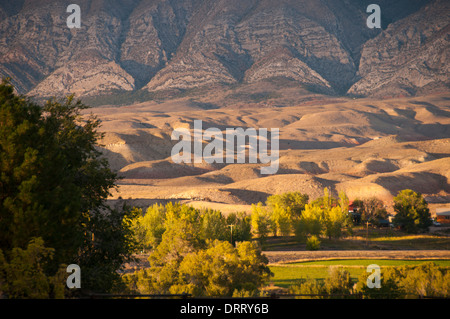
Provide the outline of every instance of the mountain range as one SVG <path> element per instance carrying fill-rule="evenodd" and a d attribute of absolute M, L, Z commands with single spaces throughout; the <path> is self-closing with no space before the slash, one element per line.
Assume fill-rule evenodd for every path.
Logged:
<path fill-rule="evenodd" d="M 257 83 L 274 78 L 287 78 L 308 91 L 334 96 L 377 97 L 413 96 L 447 91 L 449 87 L 450 0 L 377 0 L 381 10 L 381 28 L 368 28 L 366 21 L 370 14 L 365 11 L 372 0 L 181 0 L 75 0 L 81 10 L 81 28 L 68 28 L 67 23 L 67 6 L 75 1 L 23 0 L 0 0 L 0 77 L 9 77 L 19 93 L 41 98 L 74 93 L 78 96 L 97 96 L 120 92 L 147 92 L 182 91 L 219 84 L 228 86 Z"/>

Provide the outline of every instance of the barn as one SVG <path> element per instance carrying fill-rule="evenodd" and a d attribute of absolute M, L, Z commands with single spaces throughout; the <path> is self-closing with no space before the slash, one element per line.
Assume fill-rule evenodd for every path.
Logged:
<path fill-rule="evenodd" d="M 442 224 L 450 224 L 450 208 L 437 208 L 436 211 L 436 221 Z"/>

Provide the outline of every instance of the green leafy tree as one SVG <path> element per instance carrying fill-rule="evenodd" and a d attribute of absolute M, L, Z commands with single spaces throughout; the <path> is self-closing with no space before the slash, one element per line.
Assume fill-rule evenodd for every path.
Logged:
<path fill-rule="evenodd" d="M 289 207 L 285 208 L 283 208 L 277 205 L 277 206 L 273 207 L 272 209 L 270 218 L 271 218 L 274 231 L 274 235 L 277 236 L 279 232 L 281 236 L 288 236 L 291 234 L 292 224 L 292 217 L 291 210 Z"/>
<path fill-rule="evenodd" d="M 193 221 L 195 224 L 194 230 L 199 232 L 199 239 L 204 241 L 217 239 L 222 240 L 229 240 L 230 236 L 227 224 L 227 220 L 220 211 L 208 209 L 199 210 L 187 205 L 169 203 L 166 205 L 158 204 L 148 207 L 146 213 L 142 215 L 142 210 L 138 217 L 133 221 L 133 228 L 137 240 L 142 244 L 145 249 L 154 249 L 161 243 L 163 234 L 166 230 L 166 224 L 167 220 L 166 215 L 168 211 L 171 211 L 170 215 L 171 221 L 180 217 L 179 213 L 184 211 L 187 212 L 195 212 L 196 217 Z M 175 212 L 176 217 L 172 217 Z M 170 228 L 175 225 L 169 225 Z"/>
<path fill-rule="evenodd" d="M 369 288 L 367 284 L 367 280 L 371 273 L 365 271 L 361 273 L 355 286 L 355 292 L 363 294 L 364 298 L 375 299 L 391 299 L 398 298 L 403 296 L 399 290 L 396 276 L 398 275 L 394 267 L 387 267 L 382 269 L 380 273 L 380 288 Z"/>
<path fill-rule="evenodd" d="M 136 240 L 141 243 L 144 249 L 150 249 L 158 246 L 162 239 L 162 235 L 165 230 L 165 219 L 166 211 L 165 207 L 161 204 L 155 204 L 152 206 L 148 207 L 145 214 L 142 213 L 142 209 L 138 209 L 138 216 L 131 222 L 133 223 L 132 227 L 136 237 Z"/>
<path fill-rule="evenodd" d="M 161 277 L 161 273 L 147 275 L 147 283 L 152 283 L 154 288 L 156 276 L 160 281 L 169 279 L 166 285 L 159 283 L 160 287 L 165 288 L 167 292 L 174 294 L 190 293 L 196 296 L 232 296 L 235 291 L 246 292 L 253 292 L 264 284 L 272 274 L 267 266 L 268 261 L 266 257 L 261 254 L 260 250 L 256 244 L 249 242 L 239 242 L 235 249 L 229 242 L 216 240 L 209 242 L 207 248 L 194 251 L 185 255 L 177 269 L 170 268 L 169 272 L 176 276 L 171 278 L 165 277 Z M 135 280 L 134 287 L 138 287 L 139 280 Z M 154 279 L 148 280 L 149 276 Z"/>
<path fill-rule="evenodd" d="M 307 194 L 303 194 L 299 192 L 287 192 L 282 194 L 277 194 L 269 196 L 266 201 L 266 205 L 273 210 L 277 208 L 283 209 L 287 212 L 291 213 L 293 217 L 299 217 L 304 209 L 306 204 L 308 203 L 309 197 Z"/>
<path fill-rule="evenodd" d="M 392 275 L 395 279 L 399 290 L 406 298 L 429 297 L 446 298 L 450 298 L 450 273 L 448 269 L 439 267 L 434 262 L 428 262 L 419 265 L 411 266 L 405 266 L 397 267 Z"/>
<path fill-rule="evenodd" d="M 431 221 L 431 217 L 427 203 L 420 193 L 415 192 L 409 189 L 407 189 L 399 192 L 395 198 L 394 196 L 394 210 L 396 214 L 393 221 L 394 225 L 398 226 L 407 232 L 412 233 L 416 233 L 422 231 L 427 231 L 432 222 Z"/>
<path fill-rule="evenodd" d="M 329 276 L 325 279 L 324 284 L 326 292 L 331 295 L 343 295 L 341 296 L 334 296 L 334 298 L 345 298 L 344 295 L 348 295 L 352 293 L 353 284 L 349 272 L 338 267 L 330 267 Z"/>
<path fill-rule="evenodd" d="M 9 252 L 16 248 L 25 249 L 32 238 L 42 238 L 45 247 L 54 249 L 51 261 L 45 270 L 47 276 L 54 275 L 62 264 L 78 263 L 83 266 L 85 288 L 107 289 L 111 286 L 88 285 L 95 281 L 96 273 L 89 277 L 91 270 L 98 267 L 89 260 L 95 261 L 90 257 L 101 251 L 106 252 L 110 246 L 120 250 L 119 254 L 111 253 L 105 259 L 111 263 L 102 272 L 116 273 L 115 267 L 121 262 L 131 256 L 131 252 L 124 252 L 122 248 L 131 246 L 126 236 L 127 230 L 119 229 L 128 225 L 121 223 L 127 212 L 114 212 L 105 203 L 117 179 L 116 173 L 110 170 L 107 160 L 101 156 L 97 142 L 102 136 L 96 131 L 101 122 L 93 116 L 82 116 L 81 111 L 88 108 L 79 101 L 75 102 L 72 96 L 61 100 L 51 99 L 41 107 L 24 97 L 15 95 L 13 88 L 8 82 L 3 81 L 0 85 L 0 245 L 5 253 L 5 258 L 11 258 Z M 108 234 L 114 234 L 116 240 L 115 244 L 110 244 L 106 239 Z M 109 256 L 120 256 L 120 260 L 113 260 Z"/>
<path fill-rule="evenodd" d="M 309 204 L 314 205 L 320 207 L 326 210 L 330 209 L 331 207 L 335 207 L 339 205 L 339 201 L 331 195 L 328 189 L 329 188 L 324 188 L 324 196 L 317 198 Z"/>
<path fill-rule="evenodd" d="M 161 242 L 154 248 L 149 258 L 150 267 L 131 274 L 124 275 L 123 280 L 127 292 L 150 293 L 190 293 L 197 296 L 231 296 L 235 293 L 242 295 L 253 295 L 271 273 L 266 265 L 268 261 L 261 253 L 260 249 L 256 244 L 241 240 L 251 238 L 250 217 L 242 213 L 231 214 L 225 219 L 220 212 L 211 210 L 199 210 L 186 205 L 168 203 L 165 208 L 164 231 L 161 238 Z M 232 234 L 225 232 L 229 223 L 233 225 L 236 239 L 236 248 L 226 240 L 212 239 L 207 237 L 216 237 L 221 234 L 225 237 Z"/>
<path fill-rule="evenodd" d="M 84 291 L 95 292 L 115 292 L 123 289 L 121 277 L 117 270 L 121 270 L 125 262 L 133 260 L 132 253 L 139 251 L 140 245 L 135 239 L 135 235 L 131 224 L 137 215 L 137 210 L 125 206 L 120 209 L 113 209 L 101 212 L 91 212 L 89 220 L 89 228 L 86 232 L 85 240 L 79 251 L 74 263 L 78 264 L 81 269 L 83 278 L 81 287 Z"/>
<path fill-rule="evenodd" d="M 289 286 L 289 293 L 299 295 L 301 296 L 295 296 L 296 299 L 320 299 L 324 298 L 327 293 L 325 287 L 323 283 L 315 279 L 311 279 L 307 278 L 308 279 L 303 279 L 299 280 L 296 284 Z"/>
<path fill-rule="evenodd" d="M 324 211 L 324 215 L 323 222 L 324 226 L 323 231 L 324 235 L 330 238 L 339 238 L 343 236 L 345 231 L 351 229 L 351 220 L 347 212 L 345 212 L 339 207 L 333 207 Z"/>
<path fill-rule="evenodd" d="M 226 240 L 230 241 L 231 239 L 229 232 L 227 221 L 220 211 L 217 210 L 208 209 L 201 211 L 202 227 L 202 237 L 206 240 L 216 240 L 214 239 L 222 240 Z"/>
<path fill-rule="evenodd" d="M 367 279 L 370 274 L 365 272 L 361 274 L 355 287 L 356 291 L 363 294 L 367 298 L 383 299 L 387 298 L 391 299 L 396 298 L 422 298 L 426 297 L 443 298 L 449 298 L 450 294 L 450 271 L 444 267 L 440 267 L 432 262 L 428 262 L 418 265 L 408 265 L 397 267 L 388 267 L 381 269 L 380 288 L 373 288 L 371 289 L 367 287 Z"/>
<path fill-rule="evenodd" d="M 46 298 L 63 298 L 65 287 L 65 270 L 62 266 L 53 276 L 46 275 L 46 270 L 54 255 L 54 249 L 45 247 L 42 238 L 33 238 L 28 245 L 26 249 L 14 248 L 9 252 L 9 263 L 0 249 L 0 290 L 5 297 L 10 298 L 37 298 L 41 299 Z"/>
<path fill-rule="evenodd" d="M 253 231 L 258 237 L 261 243 L 264 243 L 270 233 L 274 229 L 274 225 L 271 218 L 270 210 L 266 207 L 261 204 L 263 203 L 258 203 L 257 205 L 253 204 L 252 205 L 251 219 L 251 223 Z"/>
<path fill-rule="evenodd" d="M 205 247 L 205 242 L 201 234 L 202 226 L 202 221 L 200 211 L 192 207 L 178 203 L 169 202 L 164 207 L 164 231 L 162 235 L 159 244 L 153 248 L 149 258 L 150 267 L 137 272 L 132 275 L 125 275 L 122 279 L 127 291 L 151 294 L 164 293 L 169 293 L 172 286 L 177 284 L 177 280 L 179 273 L 179 267 L 185 256 L 189 254 Z M 151 211 L 159 211 L 161 207 L 157 209 Z"/>
<path fill-rule="evenodd" d="M 295 233 L 296 237 L 300 240 L 310 235 L 315 235 L 317 236 L 321 234 L 324 226 L 323 222 L 324 218 L 324 210 L 318 206 L 312 205 L 306 205 L 304 210 L 300 218 L 295 225 Z"/>
<path fill-rule="evenodd" d="M 191 207 L 177 203 L 168 203 L 165 207 L 166 211 L 165 216 L 165 229 L 158 246 L 154 247 L 148 259 L 150 267 L 131 274 L 124 275 L 122 279 L 127 291 L 132 293 L 159 294 L 169 294 L 171 287 L 178 284 L 179 270 L 180 265 L 184 258 L 189 254 L 204 248 L 204 243 L 200 232 L 201 228 L 201 221 L 199 211 Z"/>
<path fill-rule="evenodd" d="M 208 241 L 206 247 L 194 250 L 183 255 L 176 259 L 165 259 L 165 263 L 158 263 L 158 266 L 145 269 L 124 276 L 124 281 L 131 293 L 161 293 L 180 294 L 187 293 L 197 296 L 206 296 L 213 297 L 226 296 L 230 297 L 237 294 L 244 295 L 255 295 L 256 291 L 273 275 L 267 266 L 268 260 L 261 252 L 256 243 L 248 242 L 238 242 L 235 249 L 228 241 Z"/>
<path fill-rule="evenodd" d="M 346 231 L 350 231 L 352 223 L 348 210 L 348 198 L 341 192 L 339 201 L 331 197 L 327 189 L 325 188 L 323 197 L 305 206 L 305 209 L 302 213 L 301 217 L 296 221 L 294 226 L 296 237 L 301 240 L 309 235 L 318 235 L 322 234 L 330 238 L 339 238 L 343 236 Z"/>
<path fill-rule="evenodd" d="M 349 272 L 337 267 L 330 267 L 329 276 L 322 281 L 315 279 L 303 279 L 290 287 L 289 292 L 293 294 L 306 295 L 304 296 L 296 296 L 296 298 L 303 299 L 313 299 L 334 298 L 332 299 L 341 298 L 349 298 L 353 291 L 353 284 Z"/>
<path fill-rule="evenodd" d="M 231 241 L 231 235 L 233 243 L 241 241 L 247 241 L 251 240 L 252 236 L 251 227 L 251 217 L 246 214 L 247 213 L 241 212 L 233 213 L 229 214 L 226 218 L 226 222 L 228 229 L 227 237 L 228 235 Z M 232 230 L 232 235 L 231 233 Z"/>
<path fill-rule="evenodd" d="M 348 214 L 349 208 L 349 199 L 345 193 L 343 192 L 339 192 L 339 205 L 343 213 Z"/>
<path fill-rule="evenodd" d="M 168 203 L 166 206 L 165 229 L 160 243 L 153 251 L 149 258 L 151 265 L 157 267 L 164 265 L 166 263 L 173 263 L 178 264 L 186 254 L 205 247 L 205 241 L 202 235 L 202 224 L 200 211 L 192 207 L 186 205 L 182 205 L 178 203 Z"/>

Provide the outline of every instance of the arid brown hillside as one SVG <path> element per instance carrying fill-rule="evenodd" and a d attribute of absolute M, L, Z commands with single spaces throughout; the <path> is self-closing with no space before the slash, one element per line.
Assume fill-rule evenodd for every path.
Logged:
<path fill-rule="evenodd" d="M 105 134 L 103 150 L 113 166 L 124 178 L 120 183 L 119 191 L 111 198 L 131 198 L 147 204 L 155 200 L 173 200 L 190 201 L 196 205 L 225 208 L 229 205 L 246 205 L 260 201 L 264 202 L 268 195 L 290 191 L 306 193 L 313 199 L 323 194 L 323 188 L 327 187 L 335 193 L 344 190 L 351 199 L 376 196 L 389 203 L 399 190 L 409 188 L 424 193 L 430 203 L 450 202 L 450 117 L 448 106 L 449 94 L 417 98 L 400 98 L 380 101 L 369 99 L 342 99 L 338 101 L 325 100 L 315 104 L 308 102 L 295 106 L 277 107 L 273 106 L 259 107 L 222 108 L 205 110 L 197 106 L 188 98 L 157 103 L 150 102 L 124 107 L 103 107 L 92 109 L 103 122 L 102 130 Z M 178 141 L 171 141 L 170 136 L 174 129 L 182 127 L 193 130 L 193 120 L 203 120 L 203 129 L 215 127 L 223 131 L 229 127 L 280 128 L 280 166 L 276 175 L 261 175 L 260 168 L 263 164 L 174 163 L 170 157 L 172 146 Z"/>

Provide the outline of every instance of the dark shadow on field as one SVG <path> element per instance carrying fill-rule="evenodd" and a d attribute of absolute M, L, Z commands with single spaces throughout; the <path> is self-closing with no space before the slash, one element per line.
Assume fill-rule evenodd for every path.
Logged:
<path fill-rule="evenodd" d="M 438 138 L 450 138 L 450 125 L 446 124 L 443 124 L 438 123 L 434 124 L 423 124 L 415 126 L 414 129 L 415 132 L 427 137 L 435 139 Z"/>
<path fill-rule="evenodd" d="M 331 141 L 304 141 L 285 139 L 280 139 L 279 142 L 279 149 L 281 150 L 298 149 L 303 149 L 307 150 L 312 149 L 328 149 L 348 146 L 351 145 L 356 146 L 352 144 L 351 144 L 335 142 Z"/>
<path fill-rule="evenodd" d="M 389 190 L 392 194 L 396 194 L 401 190 L 405 189 L 405 185 L 417 192 L 424 193 L 433 193 L 437 194 L 441 191 L 450 192 L 450 186 L 446 177 L 438 174 L 427 172 L 420 172 L 416 173 L 409 173 L 406 175 L 380 176 L 373 182 Z"/>
<path fill-rule="evenodd" d="M 450 255 L 450 237 L 442 237 L 436 238 L 430 237 L 432 238 L 422 238 L 394 239 L 394 238 L 387 240 L 371 240 L 369 245 L 373 248 L 377 248 L 381 250 L 401 250 L 405 260 L 414 255 L 408 256 L 407 251 L 420 250 L 449 250 L 449 257 Z"/>
<path fill-rule="evenodd" d="M 170 202 L 175 203 L 181 201 L 185 199 L 163 199 L 153 198 L 155 199 L 149 198 L 132 198 L 124 199 L 121 198 L 117 199 L 110 199 L 106 200 L 106 205 L 114 208 L 121 209 L 125 205 L 129 207 L 133 207 L 142 208 L 145 214 L 146 209 L 151 206 L 155 204 L 160 204 L 165 205 Z"/>
<path fill-rule="evenodd" d="M 210 170 L 198 167 L 183 165 L 169 164 L 165 162 L 157 162 L 153 164 L 152 168 L 140 167 L 130 169 L 125 172 L 121 172 L 120 175 L 121 176 L 128 179 L 165 179 L 182 177 L 191 176 L 198 176 L 211 171 Z"/>
<path fill-rule="evenodd" d="M 425 109 L 431 113 L 436 116 L 442 117 L 446 117 L 446 118 L 450 117 L 450 112 L 440 108 L 430 103 L 422 101 L 413 101 L 410 103 L 417 105 L 421 105 L 425 106 Z"/>
<path fill-rule="evenodd" d="M 255 204 L 259 202 L 265 203 L 267 199 L 271 194 L 265 192 L 249 190 L 241 189 L 225 188 L 227 189 L 222 189 L 222 191 L 230 192 L 232 196 L 237 198 L 244 204 L 250 205 L 251 204 Z"/>

